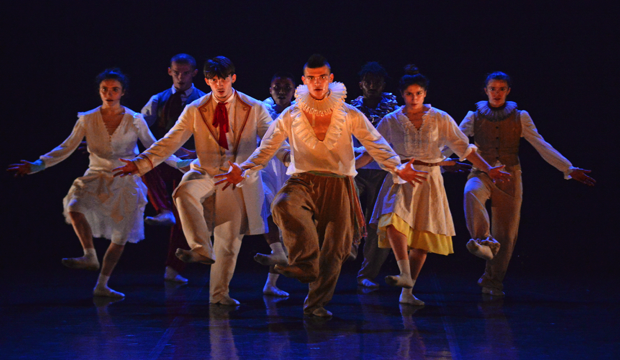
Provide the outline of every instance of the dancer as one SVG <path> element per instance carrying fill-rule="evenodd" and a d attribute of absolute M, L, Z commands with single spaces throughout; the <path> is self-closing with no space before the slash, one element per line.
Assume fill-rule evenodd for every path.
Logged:
<path fill-rule="evenodd" d="M 183 178 L 173 195 L 180 217 L 184 233 L 192 250 L 177 249 L 176 255 L 184 262 L 212 264 L 210 276 L 210 303 L 237 306 L 239 302 L 229 296 L 229 284 L 233 275 L 243 235 L 265 234 L 268 210 L 265 205 L 265 198 L 262 181 L 258 173 L 251 176 L 243 188 L 227 187 L 215 187 L 214 176 L 229 170 L 228 162 L 247 159 L 257 147 L 257 139 L 262 138 L 269 126 L 271 119 L 263 103 L 237 91 L 232 87 L 237 78 L 234 64 L 226 57 L 218 56 L 206 61 L 204 68 L 205 81 L 213 91 L 186 106 L 178 121 L 165 136 L 133 160 L 123 160 L 127 165 L 115 169 L 117 176 L 137 173 L 144 174 L 159 164 L 169 155 L 175 153 L 193 134 L 198 158 L 192 162 L 191 169 Z M 210 239 L 212 233 L 214 237 L 213 245 Z"/>
<path fill-rule="evenodd" d="M 279 230 L 273 221 L 273 217 L 271 215 L 267 218 L 269 231 L 264 236 L 271 249 L 271 254 L 263 254 L 259 253 L 253 258 L 258 262 L 269 267 L 269 272 L 268 277 L 263 289 L 263 294 L 268 296 L 289 297 L 288 293 L 278 288 L 276 284 L 279 275 L 274 266 L 279 263 L 284 265 L 288 263 L 287 255 L 284 248 Z M 276 73 L 272 78 L 270 87 L 269 89 L 271 96 L 263 102 L 274 120 L 281 114 L 283 110 L 290 106 L 295 87 L 295 83 L 292 75 L 283 73 Z M 287 169 L 285 165 L 278 159 L 272 158 L 261 173 L 265 189 L 266 200 L 269 208 L 273 202 L 275 195 L 284 184 L 289 177 L 286 173 Z"/>
<path fill-rule="evenodd" d="M 359 74 L 360 80 L 359 85 L 362 91 L 363 95 L 351 101 L 351 105 L 363 112 L 375 128 L 384 116 L 393 111 L 398 107 L 395 94 L 383 92 L 388 75 L 385 69 L 377 62 L 367 62 L 362 68 Z M 372 213 L 379 191 L 387 173 L 381 169 L 375 161 L 357 170 L 358 174 L 355 179 L 366 224 L 370 223 Z M 376 231 L 369 231 L 364 240 L 363 249 L 364 259 L 357 276 L 357 283 L 363 287 L 375 288 L 379 286 L 374 280 L 378 275 L 381 268 L 391 250 L 378 248 Z M 352 255 L 357 256 L 358 244 L 352 245 Z M 354 139 L 355 146 L 360 147 L 359 141 Z"/>
<path fill-rule="evenodd" d="M 71 268 L 97 271 L 100 266 L 93 243 L 93 237 L 103 237 L 112 240 L 104 256 L 99 277 L 93 292 L 94 296 L 104 296 L 122 299 L 125 295 L 108 287 L 108 281 L 122 253 L 127 242 L 136 243 L 144 238 L 143 214 L 146 203 L 146 187 L 139 177 L 131 176 L 123 178 L 112 177 L 112 169 L 122 164 L 119 158 L 137 155 L 138 151 L 136 143 L 139 138 L 145 147 L 150 146 L 155 140 L 141 114 L 135 112 L 121 105 L 121 99 L 127 89 L 128 81 L 126 76 L 117 69 L 107 69 L 96 77 L 103 105 L 92 110 L 78 114 L 78 120 L 70 136 L 60 145 L 34 162 L 22 160 L 20 164 L 13 164 L 8 170 L 13 171 L 20 176 L 39 172 L 64 160 L 77 148 L 83 138 L 87 140 L 90 163 L 85 175 L 75 180 L 63 202 L 65 220 L 72 225 L 85 252 L 83 257 L 61 259 L 64 265 Z M 173 155 L 165 162 L 176 167 L 184 163 Z"/>
<path fill-rule="evenodd" d="M 189 281 L 179 274 L 185 269 L 185 263 L 181 261 L 174 255 L 177 248 L 190 249 L 184 236 L 178 214 L 170 195 L 180 182 L 183 174 L 166 166 L 160 165 L 144 175 L 143 180 L 148 189 L 148 198 L 158 214 L 153 217 L 146 217 L 145 222 L 150 225 L 171 226 L 168 250 L 165 266 L 164 280 L 185 284 Z M 141 111 L 156 138 L 160 139 L 172 128 L 185 106 L 206 94 L 195 87 L 192 80 L 197 73 L 196 62 L 192 56 L 180 53 L 172 57 L 168 70 L 173 82 L 172 87 L 151 97 Z M 193 139 L 190 139 L 184 146 L 191 151 L 181 148 L 176 154 L 180 156 L 194 151 Z"/>
<path fill-rule="evenodd" d="M 256 172 L 264 167 L 286 139 L 290 140 L 291 162 L 287 173 L 292 176 L 277 194 L 272 207 L 273 219 L 283 233 L 283 239 L 289 254 L 289 265 L 276 265 L 276 270 L 287 276 L 309 284 L 309 292 L 304 303 L 304 315 L 328 318 L 333 314 L 323 307 L 331 300 L 343 262 L 349 254 L 353 240 L 358 239 L 364 231 L 364 222 L 352 177 L 356 175 L 352 135 L 359 139 L 372 156 L 401 183 L 407 181 L 422 181 L 421 176 L 410 165 L 400 164 L 400 160 L 363 114 L 351 106 L 344 103 L 346 88 L 340 83 L 334 83 L 330 65 L 323 56 L 314 54 L 303 67 L 302 85 L 296 89 L 296 103 L 285 110 L 270 128 L 260 147 L 241 166 L 231 163 L 232 169 L 228 173 L 216 176 L 220 181 L 235 184 L 248 181 Z"/>
<path fill-rule="evenodd" d="M 486 260 L 485 272 L 478 281 L 483 293 L 495 296 L 504 296 L 503 281 L 517 238 L 522 198 L 521 170 L 518 156 L 520 137 L 525 138 L 548 163 L 564 173 L 566 179 L 574 179 L 589 186 L 595 186 L 595 180 L 587 175 L 590 171 L 575 167 L 546 141 L 538 132 L 528 112 L 517 109 L 517 103 L 505 100 L 511 90 L 511 81 L 509 76 L 502 72 L 494 72 L 487 76 L 484 90 L 489 100 L 476 103 L 477 111 L 469 111 L 459 127 L 468 136 L 473 137 L 479 153 L 488 162 L 495 165 L 503 164 L 512 176 L 512 181 L 508 183 L 493 183 L 476 167 L 469 176 L 464 191 L 464 204 L 467 227 L 472 238 L 467 245 L 468 251 Z M 492 201 L 492 225 L 485 205 L 487 200 Z"/>
<path fill-rule="evenodd" d="M 414 187 L 408 184 L 394 184 L 390 176 L 385 179 L 373 212 L 371 223 L 377 224 L 380 248 L 392 247 L 400 270 L 400 275 L 386 277 L 386 282 L 391 285 L 402 287 L 399 303 L 424 306 L 424 302 L 413 295 L 412 289 L 424 264 L 428 252 L 446 255 L 453 253 L 451 237 L 455 235 L 454 227 L 444 187 L 440 166 L 445 164 L 441 151 L 445 145 L 454 150 L 461 159 L 465 158 L 471 161 L 492 179 L 501 181 L 508 178 L 509 174 L 502 172 L 500 167 L 492 168 L 476 153 L 474 145 L 469 145 L 467 137 L 460 131 L 452 118 L 445 112 L 424 103 L 429 83 L 428 79 L 420 73 L 414 65 L 408 65 L 404 76 L 400 79 L 399 88 L 405 105 L 383 118 L 377 129 L 394 148 L 401 159 L 414 159 L 413 164 L 415 168 L 428 173 L 427 181 Z M 358 166 L 367 163 L 370 159 L 366 153 L 358 157 Z"/>

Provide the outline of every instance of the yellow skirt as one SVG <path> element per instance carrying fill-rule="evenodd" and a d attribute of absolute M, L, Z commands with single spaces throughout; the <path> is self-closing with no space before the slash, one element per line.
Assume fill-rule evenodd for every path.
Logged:
<path fill-rule="evenodd" d="M 426 231 L 415 230 L 405 221 L 395 213 L 390 213 L 381 216 L 378 223 L 378 246 L 381 248 L 391 248 L 387 235 L 387 227 L 391 225 L 398 231 L 406 236 L 408 247 L 425 250 L 429 252 L 444 255 L 448 255 L 453 253 L 453 246 L 451 236 L 436 234 Z"/>

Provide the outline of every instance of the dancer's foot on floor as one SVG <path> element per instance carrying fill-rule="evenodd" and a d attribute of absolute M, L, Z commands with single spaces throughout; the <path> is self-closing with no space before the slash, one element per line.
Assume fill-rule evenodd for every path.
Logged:
<path fill-rule="evenodd" d="M 482 287 L 482 292 L 483 294 L 487 294 L 496 297 L 504 297 L 505 295 L 505 293 L 504 292 L 500 290 L 487 287 Z"/>
<path fill-rule="evenodd" d="M 103 286 L 97 285 L 93 290 L 93 295 L 96 296 L 107 297 L 112 298 L 121 299 L 125 297 L 125 294 L 116 291 L 111 289 L 107 286 Z"/>
<path fill-rule="evenodd" d="M 286 292 L 273 285 L 267 284 L 266 283 L 263 289 L 263 294 L 267 296 L 284 297 L 288 297 L 289 293 Z"/>
<path fill-rule="evenodd" d="M 173 213 L 170 211 L 165 210 L 153 217 L 146 217 L 144 221 L 145 221 L 146 224 L 153 226 L 171 226 L 176 224 L 176 220 Z"/>
<path fill-rule="evenodd" d="M 399 299 L 399 303 L 402 304 L 407 304 L 417 306 L 423 306 L 425 305 L 424 301 L 421 300 L 416 297 L 412 293 L 402 291 L 400 296 Z"/>
<path fill-rule="evenodd" d="M 229 296 L 224 296 L 223 298 L 216 302 L 212 302 L 213 304 L 217 304 L 227 306 L 236 306 L 240 305 L 240 302 L 238 300 L 234 299 Z"/>
<path fill-rule="evenodd" d="M 215 260 L 203 255 L 190 250 L 186 250 L 178 248 L 175 253 L 175 256 L 185 263 L 202 263 L 208 265 L 214 264 Z"/>
<path fill-rule="evenodd" d="M 175 270 L 171 267 L 170 266 L 166 266 L 165 271 L 164 280 L 181 284 L 186 284 L 188 283 L 188 279 L 182 276 Z"/>
<path fill-rule="evenodd" d="M 262 265 L 268 266 L 277 265 L 287 265 L 288 263 L 288 258 L 283 254 L 265 254 L 257 253 L 254 257 L 255 261 Z"/>
<path fill-rule="evenodd" d="M 332 318 L 333 314 L 329 311 L 322 307 L 318 307 L 311 311 L 308 311 L 304 310 L 304 315 L 308 316 L 312 316 L 324 319 L 327 319 Z"/>
<path fill-rule="evenodd" d="M 379 286 L 379 284 L 367 278 L 361 278 L 357 280 L 358 284 L 359 285 L 364 287 L 373 288 L 378 288 Z"/>
<path fill-rule="evenodd" d="M 408 276 L 403 276 L 402 274 L 400 275 L 390 276 L 386 276 L 385 279 L 386 283 L 392 286 L 407 288 L 411 288 L 413 287 L 413 283 L 412 279 Z"/>
<path fill-rule="evenodd" d="M 279 273 L 287 277 L 294 278 L 303 283 L 308 283 L 313 282 L 317 280 L 317 276 L 315 275 L 309 274 L 305 271 L 301 269 L 297 266 L 291 266 L 275 265 L 275 270 Z"/>
<path fill-rule="evenodd" d="M 62 264 L 68 268 L 89 270 L 90 271 L 97 271 L 100 267 L 100 265 L 96 255 L 83 255 L 85 256 L 74 258 L 62 258 Z"/>

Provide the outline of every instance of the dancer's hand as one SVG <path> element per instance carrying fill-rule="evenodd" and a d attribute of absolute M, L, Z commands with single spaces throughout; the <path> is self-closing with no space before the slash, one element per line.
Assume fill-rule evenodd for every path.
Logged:
<path fill-rule="evenodd" d="M 409 183 L 413 186 L 415 186 L 414 182 L 417 183 L 421 183 L 427 180 L 426 176 L 428 172 L 416 170 L 413 166 L 414 159 L 411 159 L 405 166 L 404 168 L 400 169 L 395 169 L 395 171 L 399 177 Z"/>
<path fill-rule="evenodd" d="M 136 165 L 130 160 L 125 159 L 121 159 L 119 160 L 125 163 L 125 165 L 124 166 L 113 169 L 114 177 L 118 176 L 123 177 L 129 175 L 137 174 L 138 173 L 138 169 Z"/>
<path fill-rule="evenodd" d="M 31 165 L 34 164 L 25 160 L 20 160 L 20 163 L 16 164 L 10 164 L 8 169 L 7 170 L 7 171 L 12 172 L 14 172 L 14 177 L 21 177 L 30 173 L 31 171 Z"/>
<path fill-rule="evenodd" d="M 227 184 L 223 187 L 223 191 L 224 190 L 231 185 L 233 185 L 233 190 L 235 189 L 235 185 L 239 183 L 244 179 L 243 174 L 244 171 L 235 163 L 229 162 L 230 168 L 229 172 L 222 174 L 215 175 L 216 181 L 215 186 L 220 184 L 225 183 Z"/>
<path fill-rule="evenodd" d="M 506 167 L 503 165 L 499 166 L 490 168 L 487 174 L 493 181 L 494 182 L 499 182 L 510 181 L 511 175 L 510 173 L 503 171 L 502 170 Z"/>
<path fill-rule="evenodd" d="M 596 184 L 596 180 L 586 174 L 591 172 L 591 170 L 589 170 L 578 168 L 574 168 L 570 174 L 571 178 L 584 184 L 588 186 L 593 186 Z"/>

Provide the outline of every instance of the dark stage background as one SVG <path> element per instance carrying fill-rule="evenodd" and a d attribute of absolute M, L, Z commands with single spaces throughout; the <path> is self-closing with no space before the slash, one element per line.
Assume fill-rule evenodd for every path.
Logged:
<path fill-rule="evenodd" d="M 300 76 L 302 66 L 311 53 L 323 53 L 331 63 L 336 80 L 347 84 L 350 99 L 359 95 L 357 72 L 366 61 L 378 60 L 393 77 L 386 90 L 394 92 L 404 64 L 415 63 L 432 80 L 427 101 L 452 115 L 458 123 L 482 96 L 482 79 L 487 72 L 501 70 L 513 75 L 514 85 L 509 99 L 530 112 L 541 134 L 577 166 L 592 169 L 598 184 L 594 189 L 562 178 L 562 174 L 544 162 L 532 147 L 524 141 L 521 152 L 524 182 L 524 198 L 520 235 L 510 272 L 543 273 L 569 278 L 581 274 L 606 277 L 617 268 L 618 238 L 615 225 L 619 220 L 616 146 L 619 130 L 616 105 L 618 92 L 617 24 L 612 7 L 579 2 L 433 1 L 313 2 L 113 1 L 56 2 L 23 1 L 3 6 L 3 119 L 1 148 L 2 167 L 21 159 L 34 160 L 60 143 L 70 133 L 78 113 L 100 105 L 93 77 L 107 67 L 118 66 L 130 76 L 131 83 L 124 105 L 138 112 L 150 96 L 172 85 L 166 71 L 170 57 L 179 52 L 191 53 L 200 63 L 213 56 L 226 55 L 236 64 L 238 80 L 234 88 L 257 98 L 266 99 L 272 73 L 285 70 Z M 88 158 L 75 153 L 67 161 L 42 173 L 16 180 L 5 173 L 2 177 L 2 246 L 0 268 L 4 277 L 28 269 L 45 272 L 60 266 L 60 257 L 81 255 L 78 239 L 62 218 L 62 200 L 74 178 L 84 173 Z M 447 175 L 445 181 L 457 229 L 454 256 L 429 258 L 427 266 L 447 271 L 472 271 L 474 281 L 483 264 L 465 252 L 467 237 L 461 203 L 465 176 Z M 168 230 L 148 227 L 146 241 L 129 247 L 116 270 L 163 266 Z M 254 270 L 251 253 L 268 250 L 262 238 L 245 238 L 238 267 Z M 107 246 L 107 240 L 96 241 L 101 256 Z M 346 264 L 345 271 L 358 271 L 359 262 Z M 194 82 L 201 90 L 209 90 L 200 76 Z"/>

